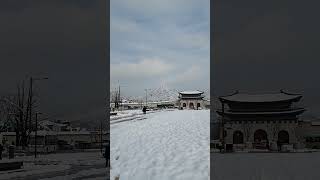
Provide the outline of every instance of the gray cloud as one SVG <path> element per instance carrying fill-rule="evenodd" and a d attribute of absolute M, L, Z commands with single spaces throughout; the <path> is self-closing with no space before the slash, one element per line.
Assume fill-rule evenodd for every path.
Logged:
<path fill-rule="evenodd" d="M 111 89 L 118 85 L 118 80 L 123 87 L 122 92 L 128 96 L 137 96 L 144 95 L 144 88 L 158 88 L 161 86 L 171 89 L 209 89 L 209 66 L 210 62 L 209 57 L 210 38 L 209 33 L 209 0 L 204 0 L 198 1 L 196 0 L 152 1 L 142 0 L 135 1 L 125 0 L 111 0 Z M 196 74 L 201 72 L 201 76 Z"/>
<path fill-rule="evenodd" d="M 316 8 L 319 4 L 318 2 L 310 2 L 301 4 L 296 1 L 234 1 L 230 0 L 228 1 L 216 1 L 215 6 L 214 19 L 215 23 L 213 48 L 214 46 L 213 61 L 213 75 L 211 81 L 216 89 L 213 90 L 215 94 L 227 94 L 237 89 L 241 91 L 250 92 L 275 92 L 283 89 L 304 94 L 304 101 L 310 112 L 319 115 L 320 99 L 319 93 L 320 86 L 316 83 L 319 72 L 318 68 L 320 67 L 318 42 L 320 38 L 319 32 L 320 26 L 316 22 L 320 15 Z"/>
<path fill-rule="evenodd" d="M 105 52 L 105 27 L 106 22 L 105 9 L 101 6 L 106 5 L 100 1 L 39 1 L 1 1 L 0 6 L 5 11 L 0 11 L 0 40 L 0 56 L 1 60 L 0 73 L 0 79 L 1 83 L 0 92 L 3 94 L 14 91 L 17 82 L 28 76 L 48 76 L 50 80 L 36 83 L 36 90 L 39 92 L 41 100 L 41 110 L 58 118 L 78 117 L 76 119 L 72 118 L 68 120 L 76 120 L 80 119 L 90 121 L 90 117 L 80 114 L 84 114 L 104 108 L 106 91 L 106 72 L 107 62 Z M 100 113 L 99 118 L 105 118 L 105 114 Z"/>

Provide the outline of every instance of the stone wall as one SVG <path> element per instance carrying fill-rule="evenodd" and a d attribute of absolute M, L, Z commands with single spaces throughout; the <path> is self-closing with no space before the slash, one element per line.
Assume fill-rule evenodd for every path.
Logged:
<path fill-rule="evenodd" d="M 264 122 L 264 123 L 260 122 L 260 123 L 255 122 L 249 123 L 243 123 L 243 120 L 242 123 L 234 123 L 236 122 L 226 124 L 225 127 L 227 134 L 225 138 L 226 143 L 231 144 L 233 143 L 233 135 L 235 131 L 239 131 L 243 133 L 244 138 L 244 143 L 249 142 L 254 142 L 254 134 L 257 130 L 261 129 L 265 131 L 267 133 L 267 137 L 269 142 L 274 141 L 275 143 L 278 139 L 278 133 L 282 130 L 287 131 L 289 135 L 289 143 L 291 144 L 295 144 L 299 141 L 298 140 L 296 136 L 296 133 L 298 125 L 297 123 L 293 121 L 289 122 L 289 121 L 285 122 L 283 121 L 280 123 L 271 123 L 273 122 L 268 123 Z M 246 137 L 246 136 L 248 135 L 248 141 Z"/>
<path fill-rule="evenodd" d="M 194 107 L 194 109 L 197 109 L 197 104 L 200 103 L 200 108 L 205 108 L 204 103 L 204 101 L 202 100 L 180 100 L 179 108 L 180 106 L 180 108 L 182 107 L 184 109 L 190 109 L 190 103 L 193 103 Z M 183 107 L 183 103 L 186 103 L 186 107 Z"/>

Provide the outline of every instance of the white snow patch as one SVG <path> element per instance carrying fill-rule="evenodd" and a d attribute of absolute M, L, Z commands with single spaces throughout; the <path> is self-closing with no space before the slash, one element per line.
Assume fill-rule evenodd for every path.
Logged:
<path fill-rule="evenodd" d="M 110 178 L 113 179 L 120 175 L 120 180 L 140 180 L 144 179 L 161 180 L 167 179 L 174 180 L 209 180 L 210 142 L 210 111 L 206 110 L 196 111 L 197 110 L 183 111 L 175 110 L 177 111 L 165 111 L 144 115 L 147 119 L 139 121 L 130 121 L 111 126 L 111 151 L 111 171 Z"/>

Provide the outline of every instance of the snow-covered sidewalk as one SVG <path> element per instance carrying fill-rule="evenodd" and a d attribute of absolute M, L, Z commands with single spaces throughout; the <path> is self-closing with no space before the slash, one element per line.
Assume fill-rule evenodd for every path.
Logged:
<path fill-rule="evenodd" d="M 115 180 L 115 177 L 120 176 L 120 180 L 140 180 L 144 179 L 161 180 L 167 179 L 174 180 L 209 180 L 210 148 L 210 110 L 176 110 L 174 111 L 160 111 L 155 113 L 143 115 L 147 118 L 139 121 L 129 121 L 111 125 L 111 180 Z"/>

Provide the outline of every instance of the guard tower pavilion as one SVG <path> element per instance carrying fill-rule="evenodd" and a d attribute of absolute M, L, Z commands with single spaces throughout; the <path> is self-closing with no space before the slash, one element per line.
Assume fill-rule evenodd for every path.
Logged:
<path fill-rule="evenodd" d="M 197 91 L 181 91 L 183 92 L 179 92 L 179 107 L 183 109 L 197 109 L 204 108 L 204 102 L 203 97 L 204 99 L 203 93 L 205 92 Z"/>
<path fill-rule="evenodd" d="M 221 126 L 220 131 L 220 138 L 224 145 L 234 148 L 248 147 L 253 148 L 268 149 L 273 147 L 276 148 L 283 145 L 291 145 L 295 148 L 299 142 L 296 134 L 296 130 L 298 126 L 298 116 L 306 110 L 293 104 L 300 101 L 303 95 L 297 94 L 293 94 L 287 93 L 281 90 L 280 93 L 264 94 L 244 94 L 237 92 L 227 96 L 220 96 L 219 99 L 221 103 L 221 109 L 217 110 L 218 115 L 220 115 Z"/>

